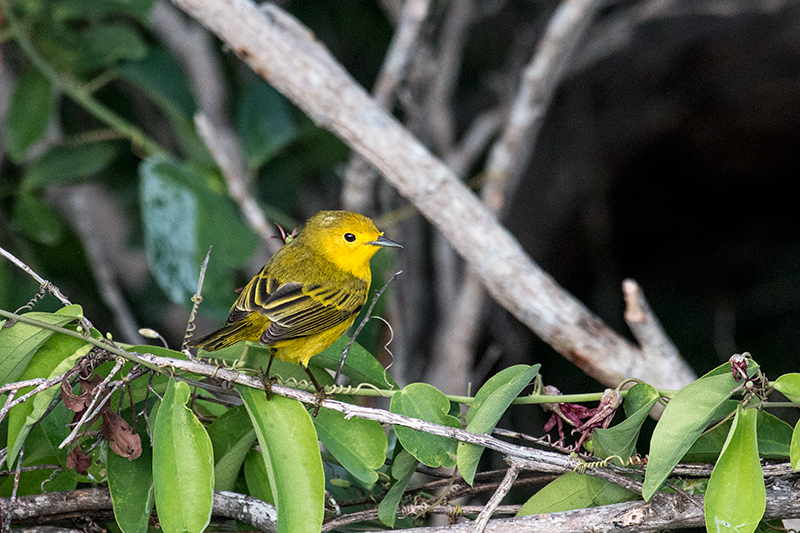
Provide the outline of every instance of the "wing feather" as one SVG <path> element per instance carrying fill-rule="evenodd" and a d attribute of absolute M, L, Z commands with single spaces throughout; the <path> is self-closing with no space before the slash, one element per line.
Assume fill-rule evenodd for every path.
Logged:
<path fill-rule="evenodd" d="M 266 275 L 262 272 L 245 287 L 231 310 L 228 320 L 228 324 L 241 320 L 249 314 L 255 311 L 265 314 L 271 321 L 269 328 L 262 335 L 261 342 L 265 344 L 317 334 L 343 322 L 357 313 L 365 303 L 369 284 L 365 281 L 358 279 L 350 280 L 342 285 L 318 284 L 306 284 L 292 281 L 281 284 L 273 277 Z"/>

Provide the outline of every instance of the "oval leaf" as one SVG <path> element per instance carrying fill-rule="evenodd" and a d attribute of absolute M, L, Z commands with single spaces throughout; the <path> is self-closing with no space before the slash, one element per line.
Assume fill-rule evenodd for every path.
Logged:
<path fill-rule="evenodd" d="M 719 415 L 718 408 L 731 397 L 732 393 L 739 385 L 734 379 L 730 370 L 730 366 L 726 363 L 717 368 L 680 390 L 667 405 L 654 431 L 651 439 L 648 465 L 643 486 L 643 497 L 648 501 L 667 478 L 673 469 L 714 417 Z M 756 364 L 751 361 L 748 373 L 755 371 Z"/>
<path fill-rule="evenodd" d="M 62 375 L 74 366 L 78 359 L 87 354 L 93 346 L 80 339 L 62 334 L 56 334 L 51 337 L 36 351 L 20 377 L 23 380 L 46 376 L 48 379 Z M 13 464 L 22 445 L 31 430 L 47 412 L 53 397 L 59 393 L 59 387 L 52 387 L 38 393 L 30 400 L 16 406 L 9 411 L 8 418 L 8 437 L 7 442 L 9 446 L 8 461 L 9 466 Z M 17 393 L 18 398 L 35 387 L 26 387 Z"/>
<path fill-rule="evenodd" d="M 729 532 L 742 533 L 753 533 L 763 516 L 766 506 L 766 495 L 764 479 L 759 459 L 757 440 L 757 429 L 758 409 L 743 409 L 739 405 L 725 445 L 710 478 L 705 498 L 705 515 L 707 531 L 717 533 Z"/>
<path fill-rule="evenodd" d="M 61 220 L 43 201 L 34 195 L 22 192 L 14 204 L 14 222 L 26 236 L 36 242 L 49 246 L 57 244 L 61 239 L 63 232 Z"/>
<path fill-rule="evenodd" d="M 154 505 L 154 494 L 152 468 L 152 454 L 147 432 L 143 430 L 143 424 L 139 424 L 139 429 L 138 433 L 142 439 L 142 453 L 137 459 L 130 460 L 114 453 L 110 453 L 107 458 L 108 470 L 108 483 L 113 505 L 114 516 L 117 524 L 124 533 L 143 533 L 147 531 L 151 513 Z"/>
<path fill-rule="evenodd" d="M 32 69 L 19 79 L 12 95 L 4 124 L 3 141 L 9 156 L 16 164 L 23 160 L 29 149 L 45 132 L 54 112 L 55 106 L 55 100 L 49 80 L 37 70 Z"/>
<path fill-rule="evenodd" d="M 579 474 L 575 472 L 569 472 L 560 476 L 532 496 L 522 507 L 515 516 L 525 516 L 535 514 L 556 512 L 624 502 L 636 499 L 638 495 L 613 483 L 589 475 Z"/>
<path fill-rule="evenodd" d="M 229 198 L 215 193 L 205 186 L 206 178 L 202 172 L 192 166 L 180 163 L 162 154 L 147 159 L 140 166 L 140 192 L 146 254 L 158 284 L 171 300 L 177 303 L 185 303 L 195 292 L 201 264 L 210 244 L 214 246 L 214 253 L 206 271 L 204 296 L 211 302 L 218 301 L 228 305 L 234 288 L 229 269 L 243 265 L 249 258 L 256 243 L 256 236 L 241 220 L 240 214 L 233 206 Z"/>
<path fill-rule="evenodd" d="M 393 396 L 390 405 L 391 412 L 450 427 L 461 428 L 461 422 L 456 418 L 449 415 L 450 403 L 442 392 L 432 386 L 425 383 L 413 383 L 408 385 L 401 391 Z M 395 425 L 394 429 L 398 439 L 405 450 L 412 454 L 416 459 L 430 467 L 454 467 L 456 463 L 457 442 L 451 439 L 418 431 L 407 427 Z"/>
<path fill-rule="evenodd" d="M 793 402 L 800 403 L 800 373 L 790 373 L 779 376 L 774 385 L 775 389 L 783 394 Z"/>
<path fill-rule="evenodd" d="M 16 381 L 23 373 L 31 357 L 54 333 L 50 330 L 21 322 L 18 322 L 10 326 L 0 328 L 0 385 Z M 60 309 L 54 313 L 32 312 L 24 314 L 27 317 L 58 326 L 64 326 L 82 317 L 82 309 L 77 305 L 72 305 Z"/>
<path fill-rule="evenodd" d="M 419 463 L 419 461 L 406 451 L 401 449 L 395 456 L 391 471 L 393 477 L 396 481 L 391 487 L 378 506 L 378 518 L 388 527 L 393 528 L 396 519 L 397 509 L 407 486 Z"/>
<path fill-rule="evenodd" d="M 319 533 L 324 516 L 324 475 L 317 437 L 311 417 L 299 401 L 275 395 L 267 401 L 264 391 L 236 384 L 236 387 L 247 409 L 259 442 L 278 513 L 278 533 Z"/>
<path fill-rule="evenodd" d="M 346 420 L 343 413 L 323 408 L 313 420 L 320 440 L 326 448 L 342 466 L 356 478 L 368 486 L 374 484 L 378 478 L 376 470 L 384 464 L 388 441 L 386 434 L 379 422 L 355 417 Z"/>
<path fill-rule="evenodd" d="M 466 429 L 474 433 L 491 433 L 494 428 L 513 401 L 537 375 L 540 365 L 533 366 L 521 365 L 516 365 L 513 372 L 502 373 L 505 383 L 492 377 L 476 395 L 476 401 L 467 412 L 468 425 Z M 478 463 L 483 452 L 483 447 L 476 445 L 459 442 L 457 450 L 457 461 L 459 471 L 466 482 L 472 486 Z M 487 395 L 481 394 L 488 384 L 493 391 Z"/>
<path fill-rule="evenodd" d="M 654 387 L 645 383 L 638 383 L 629 390 L 625 398 L 624 407 L 627 416 L 626 420 L 611 428 L 605 429 L 600 428 L 596 429 L 592 436 L 593 450 L 594 455 L 603 459 L 613 456 L 619 456 L 624 461 L 636 454 L 636 445 L 641 427 L 659 397 L 658 393 Z"/>
<path fill-rule="evenodd" d="M 60 145 L 52 147 L 27 170 L 23 177 L 22 185 L 23 189 L 28 191 L 54 184 L 63 184 L 77 181 L 96 173 L 106 168 L 117 155 L 117 144 L 113 141 L 101 141 L 84 144 Z"/>
<path fill-rule="evenodd" d="M 170 379 L 167 389 L 157 413 L 153 430 L 153 471 L 155 500 L 160 523 L 165 532 L 201 532 L 208 525 L 213 507 L 213 491 L 214 477 L 212 444 L 203 426 L 187 406 L 190 396 L 189 386 L 184 382 Z"/>
<path fill-rule="evenodd" d="M 215 491 L 232 491 L 245 457 L 256 439 L 246 408 L 241 405 L 228 410 L 213 422 L 207 430 L 213 446 L 215 467 Z"/>
<path fill-rule="evenodd" d="M 248 161 L 250 168 L 259 168 L 295 137 L 295 128 L 286 99 L 278 92 L 262 80 L 258 80 L 246 87 L 239 101 L 236 112 L 236 124 Z"/>

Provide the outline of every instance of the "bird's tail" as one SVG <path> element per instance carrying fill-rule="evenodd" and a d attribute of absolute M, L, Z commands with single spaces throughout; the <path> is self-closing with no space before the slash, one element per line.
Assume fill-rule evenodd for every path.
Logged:
<path fill-rule="evenodd" d="M 242 319 L 227 325 L 220 329 L 198 339 L 190 341 L 187 346 L 200 348 L 206 351 L 215 351 L 232 345 L 238 342 L 245 340 L 257 341 L 265 328 L 263 324 L 258 324 L 248 316 Z"/>

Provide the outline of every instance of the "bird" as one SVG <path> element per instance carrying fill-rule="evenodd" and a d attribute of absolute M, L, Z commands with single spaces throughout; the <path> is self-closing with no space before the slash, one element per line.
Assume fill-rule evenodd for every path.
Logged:
<path fill-rule="evenodd" d="M 258 342 L 271 348 L 264 385 L 269 399 L 271 386 L 270 368 L 274 358 L 300 364 L 312 381 L 317 393 L 316 413 L 324 396 L 324 391 L 308 368 L 308 360 L 334 343 L 353 323 L 359 311 L 366 302 L 371 282 L 370 260 L 381 247 L 403 248 L 400 244 L 384 236 L 370 219 L 360 214 L 347 211 L 320 211 L 307 221 L 299 235 L 287 241 L 243 289 L 232 306 L 225 326 L 187 345 L 208 351 L 215 351 L 245 340 Z"/>

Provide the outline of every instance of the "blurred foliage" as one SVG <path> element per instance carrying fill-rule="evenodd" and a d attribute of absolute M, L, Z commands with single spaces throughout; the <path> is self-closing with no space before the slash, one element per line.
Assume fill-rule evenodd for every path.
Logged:
<path fill-rule="evenodd" d="M 22 0 L 8 3 L 14 17 L 6 17 L 6 30 L 21 46 L 3 46 L 7 69 L 14 81 L 2 130 L 3 163 L 0 169 L 0 242 L 45 277 L 65 289 L 74 300 L 84 302 L 102 330 L 120 333 L 111 313 L 103 312 L 94 277 L 97 273 L 83 236 L 76 234 L 69 203 L 77 194 L 72 185 L 95 184 L 104 188 L 109 227 L 123 226 L 117 248 L 125 253 L 125 258 L 105 257 L 117 270 L 118 279 L 137 321 L 162 331 L 174 343 L 182 325 L 169 310 L 172 302 L 187 310 L 197 285 L 200 265 L 210 245 L 213 249 L 206 277 L 201 315 L 222 320 L 235 296 L 234 292 L 265 259 L 265 243 L 260 243 L 227 193 L 227 187 L 205 145 L 195 131 L 193 119 L 198 107 L 179 59 L 161 44 L 150 28 L 152 0 L 120 0 L 98 3 L 88 0 Z M 227 107 L 255 178 L 250 186 L 267 215 L 290 229 L 320 208 L 338 205 L 335 176 L 350 152 L 333 135 L 318 129 L 287 100 L 228 54 L 220 53 L 226 75 Z M 5 308 L 17 308 L 30 298 L 32 282 L 5 262 L 0 265 L 0 300 Z M 105 231 L 102 216 L 92 230 L 104 241 L 115 237 Z M 138 265 L 145 256 L 150 270 L 144 277 L 124 259 Z M 104 109 L 137 134 L 108 123 Z M 379 43 L 371 43 L 375 60 L 379 62 Z M 314 6 L 307 6 L 310 17 L 322 15 Z M 350 17 L 335 16 L 341 23 Z M 373 17 L 381 16 L 373 5 Z"/>

